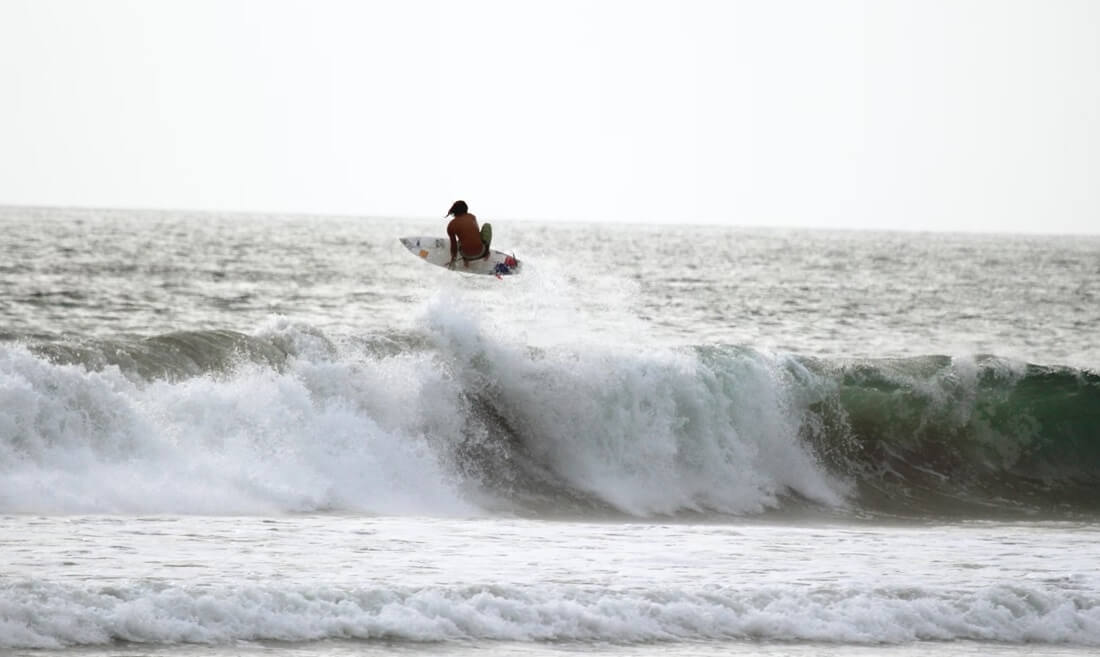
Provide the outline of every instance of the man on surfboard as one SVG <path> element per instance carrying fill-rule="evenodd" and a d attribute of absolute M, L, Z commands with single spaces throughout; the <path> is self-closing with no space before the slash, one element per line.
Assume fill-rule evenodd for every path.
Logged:
<path fill-rule="evenodd" d="M 452 218 L 447 227 L 447 233 L 450 239 L 450 247 L 451 259 L 447 266 L 453 267 L 457 257 L 460 253 L 464 263 L 467 267 L 471 261 L 488 258 L 490 251 L 490 247 L 492 232 L 491 225 L 487 223 L 479 229 L 475 215 L 469 213 L 467 204 L 462 199 L 453 203 L 447 215 Z"/>

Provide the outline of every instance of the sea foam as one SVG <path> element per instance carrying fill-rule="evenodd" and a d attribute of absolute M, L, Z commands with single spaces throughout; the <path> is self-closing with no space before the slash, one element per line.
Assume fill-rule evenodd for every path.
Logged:
<path fill-rule="evenodd" d="M 1100 645 L 1100 604 L 1041 586 L 1005 585 L 973 591 L 912 587 L 901 589 L 825 589 L 716 587 L 703 590 L 610 590 L 568 586 L 516 587 L 512 586 L 353 588 L 325 587 L 281 589 L 251 585 L 188 587 L 141 584 L 105 587 L 22 582 L 0 586 L 0 647 L 25 648 L 101 645 L 113 642 L 223 644 L 238 641 L 271 640 L 297 642 L 330 639 L 353 639 L 419 642 L 458 640 L 637 642 L 715 640 L 795 640 L 849 643 L 898 643 L 967 640 L 1012 643 Z"/>
<path fill-rule="evenodd" d="M 427 433 L 433 429 L 432 416 L 401 410 L 433 385 L 432 368 L 423 366 L 424 355 L 411 355 L 371 362 L 297 359 L 282 371 L 245 362 L 233 370 L 179 380 L 135 381 L 114 367 L 92 372 L 79 365 L 58 365 L 18 347 L 0 347 L 0 508 L 7 512 L 248 513 L 342 509 L 371 512 L 406 512 L 469 513 L 472 508 L 457 497 L 452 478 L 445 473 L 428 443 Z"/>

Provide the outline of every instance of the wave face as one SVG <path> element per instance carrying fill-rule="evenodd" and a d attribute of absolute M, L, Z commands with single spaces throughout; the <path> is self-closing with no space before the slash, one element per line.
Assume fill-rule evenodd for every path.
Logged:
<path fill-rule="evenodd" d="M 676 515 L 681 514 L 751 514 L 792 509 L 904 514 L 1094 513 L 1100 510 L 1100 375 L 1086 371 L 1024 364 L 986 356 L 964 359 L 935 356 L 897 360 L 826 361 L 739 347 L 660 348 L 594 343 L 529 347 L 449 307 L 429 308 L 423 331 L 351 339 L 329 337 L 314 329 L 275 318 L 250 335 L 224 331 L 176 333 L 146 339 L 0 346 L 0 512 L 84 512 L 255 513 L 332 510 L 378 513 L 476 514 L 483 513 Z"/>
<path fill-rule="evenodd" d="M 843 364 L 808 362 L 819 398 L 808 401 L 804 433 L 813 441 L 822 460 L 860 486 L 858 498 L 863 506 L 899 510 L 944 510 L 1099 511 L 1100 503 L 1100 376 L 1094 372 L 1013 362 L 990 356 L 962 359 L 936 356 L 898 360 L 859 361 Z"/>

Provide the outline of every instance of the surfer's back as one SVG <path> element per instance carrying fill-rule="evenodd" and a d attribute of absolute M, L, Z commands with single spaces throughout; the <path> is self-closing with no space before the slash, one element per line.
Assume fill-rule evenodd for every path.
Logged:
<path fill-rule="evenodd" d="M 467 212 L 454 217 L 447 225 L 447 233 L 449 237 L 458 239 L 462 252 L 466 255 L 479 255 L 482 250 L 482 244 L 480 232 L 476 216 Z"/>

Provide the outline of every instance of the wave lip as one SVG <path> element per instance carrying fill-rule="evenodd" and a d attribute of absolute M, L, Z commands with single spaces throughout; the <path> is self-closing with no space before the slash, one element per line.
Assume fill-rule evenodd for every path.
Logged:
<path fill-rule="evenodd" d="M 206 331 L 181 331 L 138 339 L 88 340 L 77 343 L 67 342 L 50 342 L 36 346 L 34 351 L 55 363 L 79 365 L 94 371 L 114 366 L 129 375 L 145 380 L 165 379 L 176 380 L 198 376 L 230 372 L 244 363 L 260 364 L 275 368 L 284 367 L 292 352 L 292 346 L 280 340 L 254 336 L 227 330 L 210 330 Z"/>
<path fill-rule="evenodd" d="M 873 589 L 712 588 L 704 590 L 616 590 L 562 586 L 547 588 L 488 586 L 409 588 L 316 588 L 132 586 L 128 588 L 22 583 L 0 588 L 0 646 L 11 648 L 55 648 L 127 642 L 149 644 L 210 644 L 270 640 L 293 642 L 341 639 L 429 642 L 460 640 L 515 641 L 569 641 L 626 643 L 660 641 L 739 640 L 780 640 L 862 644 L 968 640 L 1010 643 L 1100 645 L 1100 600 L 1038 586 L 1011 585 L 971 591 L 927 588 Z"/>

